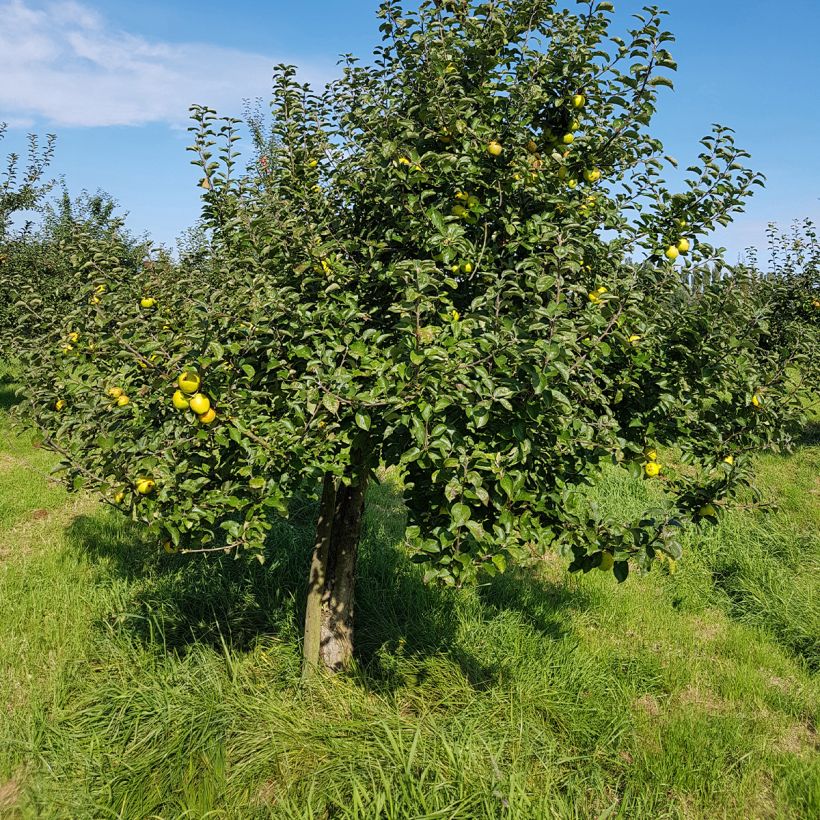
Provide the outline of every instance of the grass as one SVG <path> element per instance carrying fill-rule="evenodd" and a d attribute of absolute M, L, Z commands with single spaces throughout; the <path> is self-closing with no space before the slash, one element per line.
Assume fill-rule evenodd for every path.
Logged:
<path fill-rule="evenodd" d="M 692 536 L 677 574 L 659 571 L 618 586 L 609 575 L 568 576 L 559 561 L 547 561 L 537 572 L 508 574 L 477 590 L 456 592 L 427 588 L 397 547 L 402 526 L 400 503 L 388 485 L 371 492 L 360 570 L 357 667 L 350 676 L 299 686 L 299 625 L 311 532 L 309 513 L 276 531 L 265 567 L 226 560 L 166 556 L 131 526 L 81 496 L 69 496 L 47 480 L 50 456 L 34 449 L 0 417 L 0 816 L 28 818 L 434 818 L 806 818 L 820 816 L 820 760 L 817 728 L 820 717 L 820 606 L 817 583 L 820 560 L 820 447 L 807 445 L 792 456 L 760 458 L 764 495 L 780 504 L 776 513 L 732 512 L 716 528 Z M 597 491 L 603 504 L 639 507 L 645 486 L 616 473 Z M 0 373 L 0 402 L 11 394 Z"/>

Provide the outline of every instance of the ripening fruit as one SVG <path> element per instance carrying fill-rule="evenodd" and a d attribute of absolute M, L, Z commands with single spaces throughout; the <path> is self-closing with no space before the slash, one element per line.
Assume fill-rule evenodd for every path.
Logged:
<path fill-rule="evenodd" d="M 678 242 L 677 247 L 678 251 L 683 254 L 687 253 L 690 249 L 691 245 L 688 239 L 684 238 Z"/>
<path fill-rule="evenodd" d="M 410 159 L 406 157 L 402 157 L 397 161 L 402 165 L 409 166 L 412 164 Z"/>
<path fill-rule="evenodd" d="M 188 409 L 189 405 L 189 401 L 181 390 L 178 390 L 173 393 L 172 402 L 174 407 L 179 410 L 184 410 Z"/>
<path fill-rule="evenodd" d="M 168 554 L 174 554 L 179 552 L 179 548 L 174 546 L 170 540 L 163 541 L 163 547 L 164 551 Z"/>
<path fill-rule="evenodd" d="M 579 121 L 574 119 L 570 122 L 569 130 L 573 132 L 580 130 L 581 126 L 580 122 Z"/>
<path fill-rule="evenodd" d="M 647 476 L 651 478 L 656 477 L 660 474 L 662 467 L 659 463 L 652 461 L 645 465 L 644 469 Z"/>
<path fill-rule="evenodd" d="M 123 389 L 118 387 L 112 387 L 107 391 L 109 396 L 113 399 L 117 399 L 121 397 L 124 393 Z"/>
<path fill-rule="evenodd" d="M 728 455 L 724 460 L 724 463 L 729 464 L 727 465 L 733 466 L 734 464 L 734 459 L 732 455 Z"/>
<path fill-rule="evenodd" d="M 195 414 L 200 415 L 207 414 L 211 407 L 211 403 L 207 396 L 201 393 L 197 393 L 190 399 L 189 404 L 190 408 Z"/>
<path fill-rule="evenodd" d="M 453 309 L 451 312 L 451 317 L 453 321 L 458 322 L 460 318 L 460 314 L 457 310 Z"/>
<path fill-rule="evenodd" d="M 754 407 L 759 408 L 763 405 L 763 400 L 762 395 L 755 393 L 752 398 L 752 403 Z"/>
<path fill-rule="evenodd" d="M 631 335 L 628 339 L 628 342 L 633 345 L 635 345 L 640 341 L 642 337 L 640 335 L 634 334 L 635 335 Z"/>
<path fill-rule="evenodd" d="M 614 565 L 614 557 L 611 552 L 606 551 L 602 553 L 601 562 L 598 567 L 599 571 L 606 572 L 611 571 Z"/>
<path fill-rule="evenodd" d="M 816 299 L 812 301 L 813 308 L 820 309 L 820 300 Z"/>
<path fill-rule="evenodd" d="M 117 406 L 122 407 L 126 406 L 131 402 L 128 396 L 123 394 L 118 397 L 116 401 Z"/>
<path fill-rule="evenodd" d="M 584 178 L 588 183 L 592 184 L 598 181 L 601 177 L 601 173 L 599 169 L 596 168 L 592 169 L 588 169 L 584 171 Z"/>
<path fill-rule="evenodd" d="M 665 252 L 665 257 L 671 261 L 675 260 L 680 256 L 680 251 L 676 245 L 670 245 Z"/>
<path fill-rule="evenodd" d="M 124 490 L 119 490 L 115 495 L 113 499 L 114 503 L 118 504 L 122 503 L 125 498 L 125 494 Z"/>
<path fill-rule="evenodd" d="M 492 156 L 496 157 L 500 156 L 503 151 L 502 145 L 497 141 L 493 140 L 488 144 L 487 148 L 487 152 Z"/>
<path fill-rule="evenodd" d="M 71 352 L 74 349 L 72 345 L 69 344 L 62 347 L 62 352 L 63 354 L 67 354 Z"/>
<path fill-rule="evenodd" d="M 140 306 L 144 309 L 150 309 L 156 306 L 156 299 L 149 297 L 145 297 L 140 300 Z"/>
<path fill-rule="evenodd" d="M 469 194 L 463 191 L 457 191 L 455 195 L 455 199 L 461 201 L 468 201 L 470 196 Z"/>
<path fill-rule="evenodd" d="M 472 263 L 468 262 L 463 262 L 460 267 L 461 272 L 465 274 L 469 274 L 473 271 L 473 267 Z"/>
<path fill-rule="evenodd" d="M 713 504 L 709 503 L 701 507 L 698 513 L 700 517 L 708 517 L 717 518 L 717 510 Z"/>
<path fill-rule="evenodd" d="M 65 407 L 66 405 L 66 401 L 62 399 L 58 399 L 55 404 L 55 408 L 58 412 L 62 411 Z"/>
<path fill-rule="evenodd" d="M 185 394 L 193 394 L 197 392 L 201 383 L 201 380 L 198 374 L 194 371 L 184 371 L 178 378 L 178 386 Z"/>
<path fill-rule="evenodd" d="M 574 178 L 570 178 L 567 182 L 568 187 L 572 189 L 576 188 L 578 184 L 578 180 Z"/>
<path fill-rule="evenodd" d="M 156 485 L 155 480 L 145 477 L 137 480 L 135 487 L 137 492 L 141 495 L 148 495 L 155 489 Z"/>
<path fill-rule="evenodd" d="M 533 139 L 530 139 L 525 146 L 527 151 L 531 154 L 536 154 L 538 150 L 538 147 L 536 143 Z"/>
<path fill-rule="evenodd" d="M 651 462 L 653 461 L 657 461 L 657 453 L 656 449 L 650 447 L 650 448 L 645 449 L 644 454 L 646 459 Z"/>
<path fill-rule="evenodd" d="M 571 98 L 571 103 L 573 108 L 577 109 L 581 109 L 585 106 L 586 100 L 584 95 L 579 93 L 575 95 Z"/>
<path fill-rule="evenodd" d="M 575 140 L 574 134 L 570 133 L 565 133 L 561 139 L 561 142 L 565 145 L 571 145 Z"/>
<path fill-rule="evenodd" d="M 79 339 L 79 335 L 81 335 L 77 332 L 72 332 L 68 334 L 68 341 L 72 343 L 76 343 Z"/>
<path fill-rule="evenodd" d="M 308 167 L 311 168 L 316 168 L 318 165 L 318 160 L 316 159 L 311 159 L 308 163 Z"/>
<path fill-rule="evenodd" d="M 211 406 L 207 411 L 198 415 L 199 422 L 206 425 L 211 423 L 215 420 L 216 416 L 215 410 Z"/>
<path fill-rule="evenodd" d="M 451 215 L 461 218 L 467 216 L 468 212 L 466 208 L 461 205 L 457 205 L 452 208 Z"/>

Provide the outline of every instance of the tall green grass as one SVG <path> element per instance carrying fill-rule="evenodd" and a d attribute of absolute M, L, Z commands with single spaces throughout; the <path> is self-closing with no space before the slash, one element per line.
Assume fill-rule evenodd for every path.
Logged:
<path fill-rule="evenodd" d="M 792 456 L 761 458 L 763 491 L 781 506 L 776 513 L 732 512 L 717 527 L 690 535 L 686 556 L 675 576 L 663 570 L 616 585 L 610 575 L 567 576 L 560 561 L 547 561 L 535 571 L 509 573 L 478 589 L 452 592 L 426 587 L 399 547 L 403 513 L 394 488 L 384 483 L 370 494 L 360 569 L 356 668 L 348 676 L 299 685 L 299 636 L 312 523 L 310 509 L 275 530 L 264 567 L 231 560 L 167 556 L 132 526 L 81 497 L 69 497 L 45 478 L 50 460 L 0 419 L 0 816 L 49 818 L 624 818 L 820 817 L 820 791 L 817 574 L 820 567 L 820 448 L 808 445 Z M 601 503 L 638 508 L 647 486 L 616 472 L 597 490 Z"/>

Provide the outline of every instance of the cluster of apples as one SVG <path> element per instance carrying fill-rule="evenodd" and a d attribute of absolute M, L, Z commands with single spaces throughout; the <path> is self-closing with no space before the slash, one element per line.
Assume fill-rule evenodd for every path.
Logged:
<path fill-rule="evenodd" d="M 663 465 L 658 462 L 658 455 L 656 449 L 649 447 L 644 452 L 646 460 L 644 467 L 645 475 L 650 478 L 654 478 L 660 475 Z"/>
<path fill-rule="evenodd" d="M 177 379 L 178 389 L 173 393 L 172 402 L 175 408 L 179 410 L 191 410 L 202 424 L 207 425 L 212 423 L 216 417 L 216 413 L 208 396 L 200 392 L 201 380 L 198 374 L 194 371 L 186 370 Z"/>

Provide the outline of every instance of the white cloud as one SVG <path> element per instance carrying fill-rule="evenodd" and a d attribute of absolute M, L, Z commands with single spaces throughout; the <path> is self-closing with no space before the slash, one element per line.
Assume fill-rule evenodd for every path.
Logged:
<path fill-rule="evenodd" d="M 176 43 L 156 41 L 111 28 L 92 8 L 70 0 L 39 5 L 23 0 L 0 2 L 0 121 L 28 122 L 37 117 L 59 126 L 92 126 L 137 125 L 158 122 L 180 125 L 187 122 L 188 108 L 193 102 L 208 105 L 223 113 L 237 113 L 244 98 L 268 97 L 273 65 L 288 60 L 281 55 L 270 57 L 204 43 Z M 300 72 L 300 80 L 321 84 L 331 76 L 331 68 L 310 67 Z"/>

